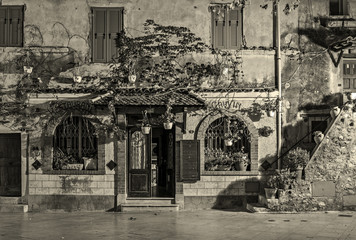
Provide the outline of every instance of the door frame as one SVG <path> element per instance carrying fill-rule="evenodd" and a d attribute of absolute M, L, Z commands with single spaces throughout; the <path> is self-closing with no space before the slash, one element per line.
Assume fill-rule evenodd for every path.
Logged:
<path fill-rule="evenodd" d="M 140 128 L 136 126 L 128 127 L 127 150 L 127 158 L 126 162 L 127 166 L 127 175 L 126 179 L 127 183 L 127 197 L 142 197 L 147 198 L 158 197 L 153 195 L 152 188 L 152 142 L 154 127 L 151 126 L 150 134 L 146 135 L 147 140 L 146 143 L 146 148 L 148 152 L 146 167 L 146 169 L 141 173 L 149 175 L 147 178 L 148 184 L 146 185 L 149 191 L 141 194 L 139 193 L 135 193 L 131 191 L 131 185 L 132 177 L 131 179 L 132 170 L 130 165 L 131 157 L 131 143 L 132 133 L 135 131 L 140 131 Z M 175 128 L 165 133 L 168 139 L 170 133 L 172 136 L 172 146 L 169 145 L 169 140 L 167 143 L 167 155 L 169 147 L 172 147 L 171 153 L 172 155 L 172 169 L 166 171 L 165 177 L 167 182 L 168 175 L 170 175 L 170 182 L 171 186 L 169 187 L 171 191 L 171 197 L 175 197 L 176 179 L 176 158 L 175 153 L 176 155 L 175 142 Z M 139 174 L 142 172 L 140 170 L 136 170 L 135 172 Z M 157 172 L 157 178 L 159 177 Z"/>

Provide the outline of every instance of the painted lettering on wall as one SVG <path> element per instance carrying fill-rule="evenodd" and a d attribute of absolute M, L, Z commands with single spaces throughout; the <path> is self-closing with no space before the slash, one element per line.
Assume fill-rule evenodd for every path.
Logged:
<path fill-rule="evenodd" d="M 217 108 L 234 109 L 241 110 L 241 108 L 242 104 L 239 102 L 235 100 L 211 100 L 213 101 L 208 101 L 208 104 L 212 106 L 213 108 Z"/>

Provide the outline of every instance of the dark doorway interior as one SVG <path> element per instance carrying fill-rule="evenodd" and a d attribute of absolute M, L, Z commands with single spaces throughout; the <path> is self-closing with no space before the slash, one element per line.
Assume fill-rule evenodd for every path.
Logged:
<path fill-rule="evenodd" d="M 0 134 L 0 196 L 21 196 L 21 134 Z"/>
<path fill-rule="evenodd" d="M 165 130 L 162 128 L 153 128 L 152 139 L 152 144 L 151 175 L 151 179 L 152 197 L 171 197 L 173 194 L 173 176 L 174 162 L 173 141 L 174 143 L 172 130 Z"/>

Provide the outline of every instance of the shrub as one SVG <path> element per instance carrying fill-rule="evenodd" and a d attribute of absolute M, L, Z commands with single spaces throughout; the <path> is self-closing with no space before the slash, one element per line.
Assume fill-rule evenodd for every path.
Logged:
<path fill-rule="evenodd" d="M 297 168 L 302 167 L 304 168 L 309 160 L 309 153 L 307 150 L 297 147 L 297 148 L 290 151 L 289 151 L 285 157 L 283 157 L 283 168 L 285 169 L 289 169 L 293 171 L 295 171 Z"/>

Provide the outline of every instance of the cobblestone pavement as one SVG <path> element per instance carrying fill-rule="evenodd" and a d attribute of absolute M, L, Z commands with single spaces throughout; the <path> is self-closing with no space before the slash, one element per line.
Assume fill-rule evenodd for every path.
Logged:
<path fill-rule="evenodd" d="M 336 212 L 292 214 L 264 214 L 228 211 L 207 210 L 201 211 L 130 213 L 91 213 L 76 212 L 70 213 L 0 213 L 0 240 L 25 239 L 69 239 L 101 240 L 108 239 L 235 239 L 284 239 L 356 239 L 356 212 Z"/>

